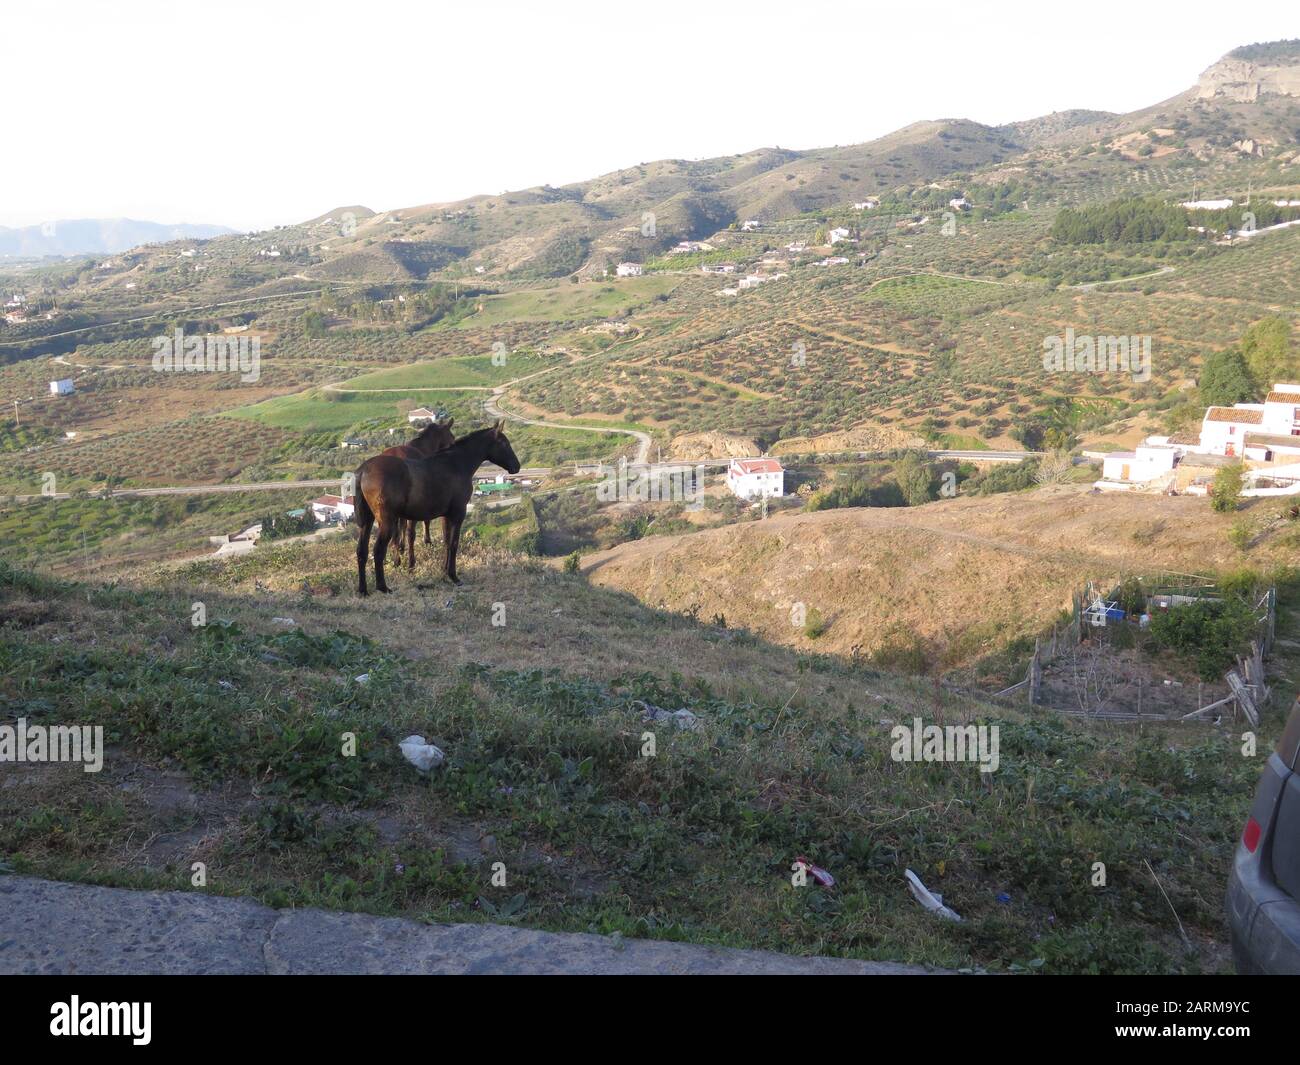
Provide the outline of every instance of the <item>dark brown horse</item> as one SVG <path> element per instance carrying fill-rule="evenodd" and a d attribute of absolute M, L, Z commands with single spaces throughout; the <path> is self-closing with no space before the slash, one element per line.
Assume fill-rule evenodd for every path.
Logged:
<path fill-rule="evenodd" d="M 388 545 L 396 533 L 398 520 L 407 519 L 408 570 L 414 570 L 415 522 L 443 518 L 444 572 L 448 580 L 457 584 L 456 556 L 467 505 L 473 490 L 473 475 L 484 462 L 489 460 L 514 475 L 521 467 L 499 422 L 491 428 L 477 430 L 457 440 L 451 447 L 431 456 L 414 460 L 385 455 L 368 459 L 356 472 L 355 519 L 360 529 L 357 553 L 359 595 L 367 595 L 365 568 L 371 528 L 378 525 L 374 549 L 375 585 L 380 592 L 390 592 L 385 580 L 384 563 Z"/>
<path fill-rule="evenodd" d="M 405 459 L 420 459 L 446 449 L 454 443 L 455 437 L 450 430 L 455 418 L 449 418 L 444 422 L 429 422 L 411 441 L 385 450 L 380 454 Z M 395 547 L 396 553 L 400 561 L 405 535 L 404 520 L 398 523 Z M 425 544 L 432 544 L 429 522 L 425 521 Z"/>

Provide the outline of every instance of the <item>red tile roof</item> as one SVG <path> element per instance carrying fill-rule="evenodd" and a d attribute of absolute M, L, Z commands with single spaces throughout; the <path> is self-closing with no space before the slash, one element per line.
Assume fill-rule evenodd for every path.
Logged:
<path fill-rule="evenodd" d="M 1300 407 L 1300 392 L 1286 392 L 1270 391 L 1265 398 L 1265 403 L 1278 403 L 1293 404 Z"/>
<path fill-rule="evenodd" d="M 1229 422 L 1243 424 L 1260 424 L 1262 421 L 1263 411 L 1224 407 L 1210 407 L 1206 416 L 1206 420 L 1218 422 Z"/>
<path fill-rule="evenodd" d="M 761 458 L 757 459 L 732 459 L 733 465 L 737 466 L 743 474 L 762 473 L 776 473 L 783 472 L 783 468 L 777 460 Z"/>

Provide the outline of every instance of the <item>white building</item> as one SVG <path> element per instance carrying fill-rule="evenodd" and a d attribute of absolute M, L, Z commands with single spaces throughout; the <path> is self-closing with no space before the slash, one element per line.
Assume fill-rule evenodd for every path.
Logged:
<path fill-rule="evenodd" d="M 75 385 L 73 379 L 62 379 L 49 382 L 49 390 L 52 395 L 72 395 L 75 391 Z"/>
<path fill-rule="evenodd" d="M 949 206 L 955 210 L 964 210 L 970 206 L 969 201 L 963 196 L 949 199 Z"/>
<path fill-rule="evenodd" d="M 345 522 L 352 519 L 355 509 L 355 496 L 350 496 L 343 498 L 333 495 L 325 495 L 314 500 L 309 504 L 312 512 L 318 521 L 324 523 Z"/>
<path fill-rule="evenodd" d="M 854 210 L 870 210 L 876 208 L 878 205 L 878 201 L 869 199 L 865 201 L 856 202 L 852 205 Z"/>
<path fill-rule="evenodd" d="M 1108 453 L 1103 460 L 1103 481 L 1136 485 L 1148 483 L 1173 471 L 1181 452 L 1175 447 L 1142 445 L 1131 451 Z"/>
<path fill-rule="evenodd" d="M 622 277 L 630 277 L 641 276 L 644 272 L 641 264 L 629 262 L 619 263 L 616 269 L 617 276 Z"/>
<path fill-rule="evenodd" d="M 742 230 L 746 232 L 751 232 L 759 230 L 761 227 L 761 222 L 756 219 L 747 219 L 742 224 Z"/>
<path fill-rule="evenodd" d="M 850 236 L 850 230 L 842 227 L 833 228 L 829 233 L 829 243 L 833 245 L 840 242 L 849 240 Z"/>
<path fill-rule="evenodd" d="M 1234 206 L 1234 200 L 1230 198 L 1223 199 L 1185 201 L 1180 203 L 1180 206 L 1186 209 L 1199 210 L 1221 210 Z"/>
<path fill-rule="evenodd" d="M 437 413 L 424 407 L 419 407 L 408 412 L 408 422 L 412 424 L 423 424 L 437 420 Z"/>
<path fill-rule="evenodd" d="M 1300 445 L 1300 384 L 1276 383 L 1261 404 L 1237 404 L 1232 407 L 1213 406 L 1208 408 L 1202 422 L 1200 441 L 1200 451 L 1231 457 L 1245 457 L 1265 460 L 1265 453 L 1271 442 L 1285 454 L 1290 452 L 1289 440 L 1294 439 Z"/>
<path fill-rule="evenodd" d="M 748 459 L 733 458 L 728 468 L 726 481 L 728 489 L 739 498 L 748 500 L 757 498 L 780 497 L 784 495 L 784 469 L 777 460 L 768 458 Z"/>

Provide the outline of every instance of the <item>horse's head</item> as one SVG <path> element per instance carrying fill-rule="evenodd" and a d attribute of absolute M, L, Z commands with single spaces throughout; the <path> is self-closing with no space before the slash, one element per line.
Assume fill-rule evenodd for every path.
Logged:
<path fill-rule="evenodd" d="M 456 441 L 451 429 L 454 418 L 450 418 L 445 422 L 430 422 L 411 440 L 410 444 L 426 456 L 435 454 L 449 447 Z"/>
<path fill-rule="evenodd" d="M 489 460 L 513 475 L 519 472 L 521 465 L 512 448 L 505 434 L 502 430 L 503 420 L 499 420 L 490 431 L 489 444 L 487 455 Z"/>

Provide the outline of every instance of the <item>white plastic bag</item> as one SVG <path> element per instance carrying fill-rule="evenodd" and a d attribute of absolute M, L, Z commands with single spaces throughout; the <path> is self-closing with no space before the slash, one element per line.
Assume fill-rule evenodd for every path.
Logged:
<path fill-rule="evenodd" d="M 399 745 L 405 758 L 423 773 L 443 764 L 446 758 L 445 754 L 441 749 L 434 745 L 426 743 L 424 737 L 419 735 L 412 735 L 400 741 Z"/>
<path fill-rule="evenodd" d="M 916 874 L 909 869 L 905 869 L 905 875 L 909 888 L 913 896 L 927 909 L 948 920 L 959 922 L 963 919 L 955 912 L 943 904 L 942 896 L 930 892 Z"/>

